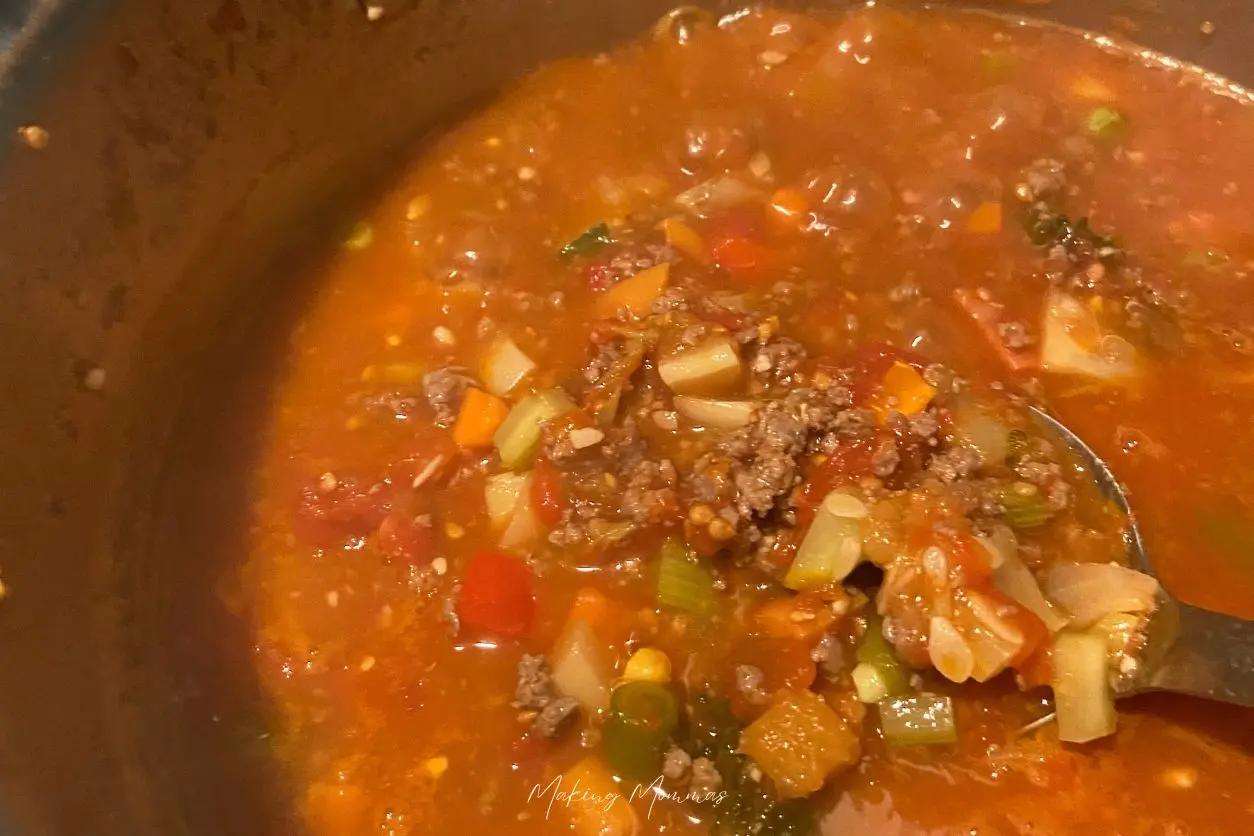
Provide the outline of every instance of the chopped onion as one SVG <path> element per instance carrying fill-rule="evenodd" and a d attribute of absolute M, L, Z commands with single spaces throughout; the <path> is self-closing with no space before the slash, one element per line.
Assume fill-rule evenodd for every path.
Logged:
<path fill-rule="evenodd" d="M 731 176 L 721 176 L 703 182 L 677 195 L 674 202 L 696 215 L 705 218 L 727 208 L 762 198 L 762 192 L 739 179 Z"/>
<path fill-rule="evenodd" d="M 723 400 L 680 396 L 675 396 L 674 403 L 676 410 L 690 420 L 703 427 L 717 429 L 736 429 L 747 425 L 752 421 L 755 405 L 752 401 Z"/>
<path fill-rule="evenodd" d="M 536 368 L 536 364 L 508 336 L 500 335 L 492 342 L 484 356 L 481 368 L 482 377 L 487 390 L 498 397 L 503 397 L 513 390 L 524 378 Z"/>
<path fill-rule="evenodd" d="M 798 549 L 797 554 L 784 579 L 784 586 L 796 590 L 820 589 L 841 582 L 860 562 L 862 555 L 862 522 L 868 512 L 864 502 L 843 491 L 833 491 L 826 496 L 817 511 L 815 518 Z"/>
<path fill-rule="evenodd" d="M 590 625 L 582 619 L 574 619 L 566 626 L 555 647 L 551 658 L 552 680 L 561 693 L 574 699 L 587 710 L 595 712 L 608 708 L 612 673 L 612 662 L 609 649 L 601 643 Z"/>
<path fill-rule="evenodd" d="M 970 645 L 949 619 L 939 616 L 932 616 L 929 625 L 928 652 L 930 660 L 937 671 L 953 682 L 962 682 L 971 677 L 975 669 L 975 657 Z"/>
<path fill-rule="evenodd" d="M 968 607 L 977 624 L 976 628 L 967 630 L 965 637 L 973 655 L 972 678 L 979 682 L 985 682 L 1005 670 L 1024 648 L 1026 637 L 1019 628 L 1002 617 L 994 603 L 978 592 L 968 590 L 966 594 Z"/>
<path fill-rule="evenodd" d="M 1054 672 L 1052 683 L 1054 694 L 1059 737 L 1063 742 L 1082 743 L 1113 734 L 1116 727 L 1116 716 L 1113 693 L 1109 681 L 1105 638 L 1091 633 L 1065 632 L 1056 637 L 1052 653 Z"/>
<path fill-rule="evenodd" d="M 1033 574 L 1017 555 L 1003 553 L 1001 563 L 994 570 L 992 580 L 997 589 L 1040 618 L 1050 633 L 1055 633 L 1067 626 L 1069 619 L 1044 596 Z"/>
<path fill-rule="evenodd" d="M 1111 613 L 1148 613 L 1154 610 L 1159 589 L 1157 580 L 1146 574 L 1112 563 L 1061 563 L 1051 567 L 1046 580 L 1046 591 L 1049 597 L 1063 608 L 1078 626 L 1086 626 Z"/>
<path fill-rule="evenodd" d="M 671 355 L 658 364 L 659 374 L 668 387 L 678 394 L 703 394 L 727 388 L 736 383 L 742 373 L 742 366 L 737 346 L 727 336 L 715 336 L 707 339 L 696 346 Z"/>
<path fill-rule="evenodd" d="M 1118 335 L 1102 333 L 1095 312 L 1078 300 L 1066 294 L 1054 291 L 1047 297 L 1042 336 L 1042 368 L 1050 371 L 1076 374 L 1114 382 L 1135 376 L 1138 369 L 1137 351 L 1127 341 Z"/>

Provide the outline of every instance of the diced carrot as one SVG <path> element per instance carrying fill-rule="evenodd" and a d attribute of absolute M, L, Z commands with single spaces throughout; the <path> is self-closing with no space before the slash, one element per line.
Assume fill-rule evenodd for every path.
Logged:
<path fill-rule="evenodd" d="M 808 592 L 789 597 L 777 599 L 760 606 L 754 614 L 754 621 L 770 638 L 798 640 L 814 644 L 825 633 L 835 619 L 833 612 L 819 597 Z"/>
<path fill-rule="evenodd" d="M 913 415 L 924 410 L 936 394 L 936 389 L 926 382 L 917 370 L 908 364 L 896 359 L 885 373 L 878 391 L 872 395 L 869 405 L 877 415 L 881 424 L 886 423 L 891 412 L 895 411 L 907 415 Z"/>
<path fill-rule="evenodd" d="M 618 283 L 598 297 L 596 304 L 596 311 L 599 316 L 606 318 L 613 317 L 618 310 L 625 308 L 634 316 L 643 316 L 647 314 L 653 303 L 664 292 L 669 280 L 669 263 L 663 262 L 640 272 Z"/>
<path fill-rule="evenodd" d="M 667 218 L 662 224 L 667 241 L 678 250 L 688 256 L 698 261 L 704 261 L 706 257 L 704 242 L 700 234 L 676 218 Z"/>
<path fill-rule="evenodd" d="M 453 428 L 453 437 L 456 444 L 463 448 L 487 447 L 492 445 L 494 434 L 509 412 L 509 408 L 503 400 L 480 389 L 471 388 L 466 391 L 460 410 Z"/>
<path fill-rule="evenodd" d="M 774 225 L 784 230 L 794 230 L 799 228 L 803 218 L 808 212 L 808 202 L 804 194 L 795 189 L 783 188 L 775 191 L 767 204 L 767 219 Z"/>
<path fill-rule="evenodd" d="M 990 201 L 977 206 L 968 219 L 966 225 L 966 232 L 976 234 L 993 234 L 1001 231 L 1003 222 L 1002 213 L 1002 205 L 998 202 Z"/>
<path fill-rule="evenodd" d="M 635 626 L 635 614 L 626 606 L 610 599 L 604 594 L 592 587 L 583 587 L 577 592 L 566 620 L 567 626 L 576 621 L 582 621 L 588 624 L 599 639 L 610 646 L 620 646 L 629 638 Z"/>

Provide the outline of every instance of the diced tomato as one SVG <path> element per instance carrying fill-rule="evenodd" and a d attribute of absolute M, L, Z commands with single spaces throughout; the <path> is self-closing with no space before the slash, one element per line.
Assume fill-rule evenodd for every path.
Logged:
<path fill-rule="evenodd" d="M 377 534 L 380 551 L 388 562 L 399 562 L 411 568 L 421 568 L 427 566 L 435 556 L 437 535 L 431 525 L 422 525 L 413 514 L 394 509 L 383 521 L 378 528 Z"/>
<path fill-rule="evenodd" d="M 1014 667 L 1019 676 L 1022 686 L 1026 690 L 1050 686 L 1053 680 L 1054 673 L 1052 655 L 1052 642 L 1047 640 L 1039 646 L 1028 656 L 1017 663 Z"/>
<path fill-rule="evenodd" d="M 769 698 L 781 689 L 807 690 L 813 683 L 816 675 L 816 665 L 810 655 L 811 644 L 801 640 L 768 638 L 751 641 L 732 654 L 733 676 L 737 674 L 736 667 L 747 666 L 760 670 L 763 676 L 759 688 L 763 699 L 760 703 L 738 686 L 731 689 L 731 707 L 736 716 L 744 720 L 753 720 L 769 706 Z"/>
<path fill-rule="evenodd" d="M 967 534 L 947 528 L 938 528 L 933 531 L 935 542 L 948 556 L 951 569 L 956 569 L 959 574 L 955 578 L 958 585 L 966 587 L 984 586 L 992 575 L 991 559 L 985 548 Z"/>
<path fill-rule="evenodd" d="M 895 361 L 900 361 L 921 370 L 927 365 L 926 359 L 914 351 L 900 348 L 884 342 L 870 342 L 860 347 L 848 360 L 853 373 L 853 381 L 852 392 L 855 403 L 861 404 L 871 397 L 875 390 L 881 383 L 886 373 Z"/>
<path fill-rule="evenodd" d="M 535 515 L 545 526 L 554 527 L 561 522 L 563 512 L 568 506 L 568 499 L 561 476 L 550 461 L 542 458 L 536 461 L 532 471 L 531 492 L 531 501 Z"/>
<path fill-rule="evenodd" d="M 731 274 L 735 278 L 742 281 L 756 281 L 766 277 L 763 268 L 767 267 L 771 259 L 771 252 L 752 239 L 739 237 L 728 237 L 715 240 L 710 247 L 710 256 L 714 264 Z"/>
<path fill-rule="evenodd" d="M 798 506 L 798 525 L 804 525 L 812 521 L 815 510 L 830 492 L 840 486 L 850 484 L 872 472 L 872 456 L 882 439 L 881 433 L 877 432 L 864 438 L 840 438 L 832 452 L 809 475 Z"/>
<path fill-rule="evenodd" d="M 294 534 L 300 542 L 319 548 L 332 548 L 343 545 L 353 538 L 366 536 L 378 527 L 391 508 L 392 491 L 383 482 L 367 482 L 351 476 L 327 474 L 302 492 L 293 521 Z"/>
<path fill-rule="evenodd" d="M 518 638 L 527 634 L 533 622 L 535 607 L 533 574 L 530 569 L 518 559 L 497 552 L 483 551 L 472 557 L 463 575 L 461 591 L 457 603 L 457 613 L 462 625 L 476 631 L 506 638 Z"/>

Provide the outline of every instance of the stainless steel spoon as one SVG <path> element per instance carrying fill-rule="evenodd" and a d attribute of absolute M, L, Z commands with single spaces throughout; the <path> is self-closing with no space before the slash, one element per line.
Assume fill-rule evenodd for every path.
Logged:
<path fill-rule="evenodd" d="M 1150 691 L 1170 691 L 1254 708 L 1254 621 L 1205 610 L 1180 602 L 1165 591 L 1160 592 L 1160 602 L 1147 627 L 1145 647 L 1136 667 L 1121 675 L 1115 685 L 1116 695 L 1122 697 Z M 1102 494 L 1117 505 L 1127 518 L 1125 536 L 1130 566 L 1144 572 L 1154 575 L 1137 522 L 1124 489 L 1106 464 L 1077 436 L 1065 426 L 1043 411 L 1029 406 L 1037 421 L 1064 441 L 1091 472 Z"/>

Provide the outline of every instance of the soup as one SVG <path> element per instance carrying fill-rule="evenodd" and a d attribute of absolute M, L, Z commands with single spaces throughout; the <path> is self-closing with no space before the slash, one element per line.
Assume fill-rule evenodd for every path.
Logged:
<path fill-rule="evenodd" d="M 1069 32 L 962 13 L 871 9 L 827 17 L 754 9 L 721 18 L 680 9 L 630 45 L 544 67 L 425 151 L 387 199 L 347 236 L 292 344 L 257 479 L 253 550 L 244 579 L 256 625 L 256 667 L 275 705 L 274 746 L 300 790 L 298 803 L 309 833 L 846 834 L 1206 834 L 1243 832 L 1254 819 L 1254 738 L 1248 712 L 1158 696 L 1114 704 L 1112 682 L 1136 673 L 1159 583 L 1124 566 L 1123 519 L 1030 408 L 1049 410 L 1086 439 L 1126 482 L 1162 583 L 1180 598 L 1254 617 L 1254 450 L 1243 419 L 1253 408 L 1250 169 L 1241 151 L 1254 130 L 1243 92 L 1217 88 L 1199 73 Z"/>

